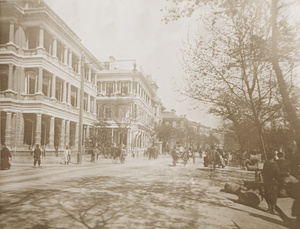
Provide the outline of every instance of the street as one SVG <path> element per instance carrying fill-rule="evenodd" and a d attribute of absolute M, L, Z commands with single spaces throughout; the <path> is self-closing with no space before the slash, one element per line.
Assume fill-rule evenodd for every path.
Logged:
<path fill-rule="evenodd" d="M 194 164 L 172 166 L 172 159 L 168 156 L 162 157 L 157 160 L 149 160 L 143 157 L 133 158 L 127 156 L 125 164 L 113 164 L 111 160 L 102 158 L 96 163 L 85 161 L 82 165 L 42 164 L 42 168 L 35 168 L 28 164 L 12 164 L 11 170 L 1 171 L 0 176 L 1 205 L 0 228 L 27 228 L 37 229 L 60 228 L 229 228 L 261 228 L 266 229 L 287 228 L 278 215 L 272 215 L 266 212 L 266 205 L 263 201 L 258 209 L 239 204 L 237 196 L 221 191 L 226 182 L 242 184 L 242 179 L 254 179 L 253 172 L 242 170 L 232 167 L 227 167 L 213 171 L 204 167 L 200 159 Z"/>

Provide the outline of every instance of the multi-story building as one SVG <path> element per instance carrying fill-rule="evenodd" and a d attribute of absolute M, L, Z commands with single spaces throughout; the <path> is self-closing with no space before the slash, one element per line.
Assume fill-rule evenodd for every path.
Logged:
<path fill-rule="evenodd" d="M 147 75 L 141 70 L 136 70 L 136 65 L 134 61 L 118 61 L 111 57 L 109 61 L 105 62 L 106 70 L 97 71 L 98 87 L 99 93 L 97 97 L 97 114 L 100 119 L 104 119 L 110 124 L 106 127 L 111 130 L 112 142 L 114 145 L 126 147 L 129 151 L 134 149 L 142 151 L 151 146 L 155 123 L 160 125 L 161 121 L 161 114 L 162 104 L 157 95 L 157 91 L 158 87 L 156 83 L 152 78 L 151 75 Z M 128 62 L 126 67 L 123 62 Z"/>
<path fill-rule="evenodd" d="M 191 146 L 194 148 L 203 148 L 207 147 L 206 142 L 200 138 L 208 137 L 211 135 L 215 135 L 215 133 L 211 127 L 208 127 L 200 123 L 188 120 L 185 115 L 177 115 L 175 110 L 173 109 L 170 111 L 163 111 L 162 116 L 163 117 L 162 122 L 163 125 L 172 127 L 169 139 L 168 140 L 166 148 L 171 149 L 176 143 L 180 143 L 187 147 L 187 146 Z M 222 136 L 218 135 L 218 139 Z"/>
<path fill-rule="evenodd" d="M 96 120 L 96 106 L 97 88 L 96 73 L 103 69 L 103 64 L 96 59 L 81 43 L 77 35 L 62 21 L 60 17 L 47 6 L 43 1 L 27 0 L 20 1 L 16 0 L 5 1 L 1 0 L 0 11 L 0 81 L 1 143 L 5 143 L 11 150 L 17 152 L 29 150 L 35 144 L 46 146 L 49 151 L 55 148 L 64 149 L 67 144 L 73 148 L 77 148 L 79 135 L 79 105 L 81 77 L 84 74 L 83 122 L 85 136 L 88 136 L 90 128 Z M 144 103 L 149 103 L 150 99 L 145 97 L 147 93 L 143 92 Z"/>

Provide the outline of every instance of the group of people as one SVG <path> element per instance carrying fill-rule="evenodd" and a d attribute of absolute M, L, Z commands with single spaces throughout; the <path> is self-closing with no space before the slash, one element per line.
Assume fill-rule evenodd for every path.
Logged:
<path fill-rule="evenodd" d="M 193 162 L 195 163 L 195 151 L 191 146 L 186 149 L 184 148 L 182 144 L 176 144 L 173 148 L 171 152 L 171 154 L 173 161 L 173 165 L 175 165 L 177 164 L 179 159 L 181 158 L 186 160 L 186 162 L 190 162 L 190 158 L 193 158 Z"/>
<path fill-rule="evenodd" d="M 211 146 L 210 149 L 205 150 L 202 154 L 203 159 L 204 163 L 204 167 L 207 167 L 208 165 L 212 165 L 214 169 L 217 167 L 219 167 L 224 168 L 226 165 L 227 159 L 223 153 L 224 152 L 220 149 L 215 150 L 214 146 Z"/>
<path fill-rule="evenodd" d="M 280 195 L 284 195 L 279 191 L 285 190 L 287 195 L 295 199 L 292 208 L 292 215 L 296 216 L 297 220 L 296 224 L 298 224 L 296 228 L 300 228 L 300 166 L 300 153 L 294 154 L 292 163 L 286 160 L 283 152 L 276 153 L 273 151 L 267 153 L 267 159 L 264 164 L 262 171 L 263 182 L 264 192 L 264 197 L 268 205 L 268 210 L 271 214 L 275 214 L 275 210 L 277 199 Z"/>

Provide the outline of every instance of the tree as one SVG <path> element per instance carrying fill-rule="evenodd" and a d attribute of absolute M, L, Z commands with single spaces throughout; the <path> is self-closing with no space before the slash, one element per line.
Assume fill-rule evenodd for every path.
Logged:
<path fill-rule="evenodd" d="M 169 144 L 171 139 L 174 139 L 176 135 L 176 129 L 170 125 L 159 125 L 161 126 L 157 126 L 155 130 L 157 137 L 162 143 L 163 151 L 168 151 L 171 149 L 167 149 L 167 147 Z"/>
<path fill-rule="evenodd" d="M 94 123 L 95 130 L 91 136 L 90 137 L 95 146 L 97 144 L 98 146 L 105 147 L 110 147 L 112 143 L 112 139 L 111 132 L 108 127 L 111 125 L 102 117 L 100 116 L 97 117 L 97 122 Z"/>
<path fill-rule="evenodd" d="M 208 2 L 214 6 L 214 9 L 210 8 L 209 13 L 200 18 L 204 25 L 200 32 L 196 33 L 196 38 L 188 36 L 188 40 L 185 48 L 183 51 L 183 63 L 185 71 L 188 76 L 186 88 L 183 93 L 187 96 L 200 101 L 209 103 L 214 106 L 213 112 L 220 115 L 224 118 L 232 121 L 238 136 L 241 132 L 242 123 L 252 122 L 255 127 L 262 145 L 263 151 L 265 150 L 264 128 L 271 120 L 275 118 L 282 108 L 276 81 L 273 75 L 272 66 L 270 62 L 270 56 L 271 44 L 270 46 L 271 33 L 269 20 L 271 15 L 268 12 L 269 7 L 268 2 L 262 1 L 239 1 L 237 2 L 228 0 L 218 1 L 180 1 L 174 0 L 177 6 L 170 8 L 165 19 L 166 23 L 170 20 L 177 19 L 181 17 L 190 16 L 196 9 L 200 9 L 204 5 L 208 6 Z M 283 70 L 287 75 L 295 66 L 287 64 Z M 283 39 L 282 43 L 288 42 Z M 283 29 L 287 27 L 282 25 Z"/>
<path fill-rule="evenodd" d="M 292 43 L 290 41 L 295 41 L 296 35 L 288 31 L 294 31 L 295 27 L 289 27 L 293 30 L 284 30 L 285 36 L 289 36 L 289 41 L 288 48 L 289 52 L 285 51 L 286 46 L 282 47 L 284 48 L 280 54 L 279 45 L 279 36 L 282 35 L 282 28 L 278 28 L 278 13 L 279 9 L 284 5 L 278 6 L 278 0 L 272 0 L 272 6 L 271 10 L 272 14 L 272 64 L 276 75 L 281 96 L 282 96 L 283 103 L 288 116 L 289 121 L 295 133 L 295 140 L 297 144 L 298 149 L 300 149 L 300 125 L 299 112 L 298 114 L 288 93 L 287 84 L 282 71 L 282 67 L 280 65 L 280 59 L 286 61 L 288 58 L 291 62 L 291 55 L 295 53 L 297 58 L 297 51 L 299 59 L 299 52 L 300 50 L 299 45 L 299 41 L 300 37 L 298 35 L 298 42 Z M 281 19 L 281 23 L 288 23 L 285 18 Z M 284 53 L 286 57 L 282 59 L 282 54 Z M 299 26 L 297 27 L 299 31 Z M 293 64 L 295 60 L 294 59 Z"/>

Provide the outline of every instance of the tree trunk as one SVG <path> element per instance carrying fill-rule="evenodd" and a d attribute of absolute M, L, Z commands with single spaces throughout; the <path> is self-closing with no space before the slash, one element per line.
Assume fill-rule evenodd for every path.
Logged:
<path fill-rule="evenodd" d="M 300 149 L 300 121 L 297 115 L 297 113 L 293 106 L 293 105 L 288 93 L 286 83 L 283 76 L 281 69 L 279 65 L 278 50 L 278 44 L 277 25 L 278 5 L 277 7 L 278 0 L 272 0 L 272 7 L 271 11 L 272 15 L 272 62 L 273 68 L 276 74 L 277 79 L 280 92 L 280 93 L 282 97 L 284 107 L 288 117 L 288 121 L 289 121 L 294 131 L 294 139 L 296 142 L 298 150 Z"/>

